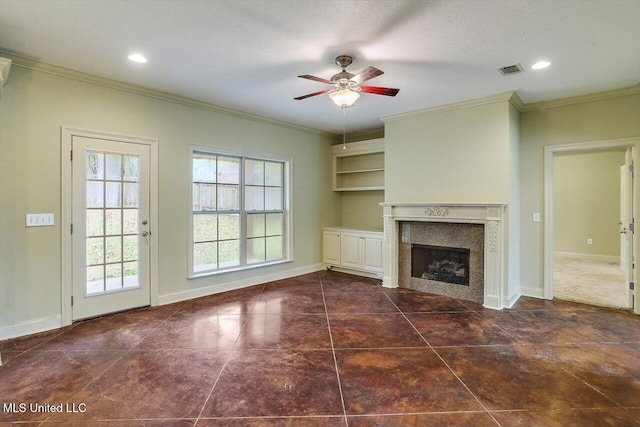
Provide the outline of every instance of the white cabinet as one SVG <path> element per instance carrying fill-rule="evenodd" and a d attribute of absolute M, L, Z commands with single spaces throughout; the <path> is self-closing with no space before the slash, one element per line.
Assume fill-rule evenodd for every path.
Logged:
<path fill-rule="evenodd" d="M 364 249 L 363 270 L 372 271 L 382 273 L 383 271 L 383 237 L 381 232 L 379 236 L 365 236 L 364 241 Z"/>
<path fill-rule="evenodd" d="M 336 265 L 340 264 L 340 239 L 341 235 L 339 231 L 329 230 L 323 230 L 322 234 L 323 256 L 323 263 L 331 265 Z"/>
<path fill-rule="evenodd" d="M 385 169 L 384 146 L 384 138 L 372 140 L 355 142 L 342 145 L 333 146 L 333 187 L 334 191 L 352 191 L 375 190 L 383 190 L 385 184 L 384 179 Z"/>
<path fill-rule="evenodd" d="M 383 233 L 374 231 L 358 230 L 342 228 L 328 228 L 323 230 L 323 261 L 326 265 L 370 273 L 381 274 L 383 271 Z M 340 243 L 336 248 L 336 242 Z"/>
<path fill-rule="evenodd" d="M 364 257 L 363 238 L 361 233 L 350 231 L 342 231 L 341 236 L 341 261 L 340 266 L 349 268 L 362 269 L 364 264 Z"/>

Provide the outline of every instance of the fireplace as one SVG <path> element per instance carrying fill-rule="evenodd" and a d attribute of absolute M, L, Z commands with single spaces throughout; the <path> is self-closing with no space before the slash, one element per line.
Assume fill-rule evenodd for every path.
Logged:
<path fill-rule="evenodd" d="M 484 303 L 484 240 L 485 230 L 482 224 L 411 221 L 399 221 L 398 226 L 400 232 L 398 238 L 398 287 L 416 290 L 480 303 Z"/>
<path fill-rule="evenodd" d="M 474 203 L 458 203 L 442 204 L 411 202 L 406 203 L 386 202 L 380 204 L 383 208 L 385 262 L 383 280 L 383 286 L 390 288 L 404 287 L 479 302 L 485 307 L 499 310 L 514 304 L 519 294 L 510 295 L 507 286 L 507 243 L 505 231 L 505 204 L 493 203 L 484 204 Z M 445 269 L 445 273 L 429 275 L 417 272 L 413 265 L 412 255 L 417 245 L 468 250 L 468 284 L 458 277 L 464 269 L 464 262 L 449 259 L 452 265 L 442 265 L 446 260 L 440 260 L 434 266 L 437 271 L 439 266 Z M 462 281 L 466 284 L 442 282 L 444 276 L 453 277 L 453 281 Z"/>
<path fill-rule="evenodd" d="M 469 286 L 469 267 L 470 249 L 444 247 L 427 245 L 411 244 L 411 276 L 417 278 L 465 286 Z"/>

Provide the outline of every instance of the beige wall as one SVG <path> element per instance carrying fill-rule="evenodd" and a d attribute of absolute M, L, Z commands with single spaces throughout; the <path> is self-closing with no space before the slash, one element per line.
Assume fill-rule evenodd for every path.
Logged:
<path fill-rule="evenodd" d="M 473 107 L 416 115 L 385 122 L 385 202 L 485 202 L 506 203 L 509 198 L 509 166 L 510 160 L 508 102 L 502 101 Z"/>
<path fill-rule="evenodd" d="M 618 223 L 620 219 L 620 168 L 625 162 L 625 150 L 613 150 L 600 152 L 556 154 L 554 158 L 554 202 L 554 251 L 595 255 L 620 256 L 620 236 Z M 593 239 L 593 245 L 587 245 L 587 239 Z"/>
<path fill-rule="evenodd" d="M 9 84 L 3 88 L 0 109 L 0 327 L 61 314 L 61 231 L 60 225 L 61 125 L 120 134 L 159 138 L 159 292 L 161 296 L 314 265 L 321 262 L 320 228 L 340 222 L 339 196 L 331 191 L 331 139 L 313 132 L 242 118 L 25 68 L 14 63 Z M 189 144 L 293 157 L 293 263 L 191 280 L 187 279 L 188 214 L 189 187 Z M 54 212 L 56 225 L 52 227 L 25 228 L 25 214 Z"/>
<path fill-rule="evenodd" d="M 520 176 L 521 218 L 521 285 L 531 294 L 541 295 L 544 285 L 543 245 L 544 241 L 544 217 L 541 223 L 532 223 L 532 213 L 537 212 L 544 213 L 544 171 L 543 156 L 544 146 L 640 136 L 640 94 L 635 94 L 567 105 L 522 112 L 520 116 Z"/>
<path fill-rule="evenodd" d="M 383 226 L 382 207 L 378 204 L 384 202 L 384 191 L 358 191 L 356 192 L 342 192 L 341 196 L 342 216 L 342 226 L 360 229 L 377 230 L 382 230 Z"/>
<path fill-rule="evenodd" d="M 519 163 L 520 141 L 520 113 L 511 103 L 509 106 L 509 183 L 509 204 L 506 212 L 507 216 L 508 243 L 507 264 L 508 283 L 510 296 L 519 296 L 521 292 L 520 283 L 520 185 L 520 167 Z"/>

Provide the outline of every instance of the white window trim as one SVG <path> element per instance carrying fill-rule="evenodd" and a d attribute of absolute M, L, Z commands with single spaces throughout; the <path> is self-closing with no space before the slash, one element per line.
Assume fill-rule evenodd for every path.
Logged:
<path fill-rule="evenodd" d="M 293 213 L 292 204 L 293 184 L 292 180 L 293 158 L 266 153 L 254 152 L 218 147 L 196 145 L 190 144 L 188 162 L 189 168 L 189 175 L 188 189 L 189 193 L 188 214 L 188 279 L 193 279 L 255 269 L 293 262 Z M 193 237 L 193 192 L 192 188 L 193 182 L 193 157 L 195 152 L 206 153 L 213 155 L 232 156 L 260 160 L 283 162 L 283 178 L 284 182 L 283 209 L 284 216 L 283 233 L 283 240 L 284 246 L 282 259 L 258 264 L 244 265 L 206 272 L 194 272 Z M 246 250 L 246 239 L 241 239 L 240 252 Z M 244 196 L 244 188 L 241 184 L 240 189 L 241 203 Z"/>

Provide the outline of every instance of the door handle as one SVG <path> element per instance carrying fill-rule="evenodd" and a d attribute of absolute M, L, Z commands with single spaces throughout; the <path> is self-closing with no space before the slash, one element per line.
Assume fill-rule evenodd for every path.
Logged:
<path fill-rule="evenodd" d="M 147 231 L 143 231 L 142 234 L 143 237 L 145 237 L 149 235 L 150 233 Z"/>
<path fill-rule="evenodd" d="M 622 234 L 626 234 L 627 230 L 626 232 L 626 228 L 623 228 L 620 233 Z"/>

